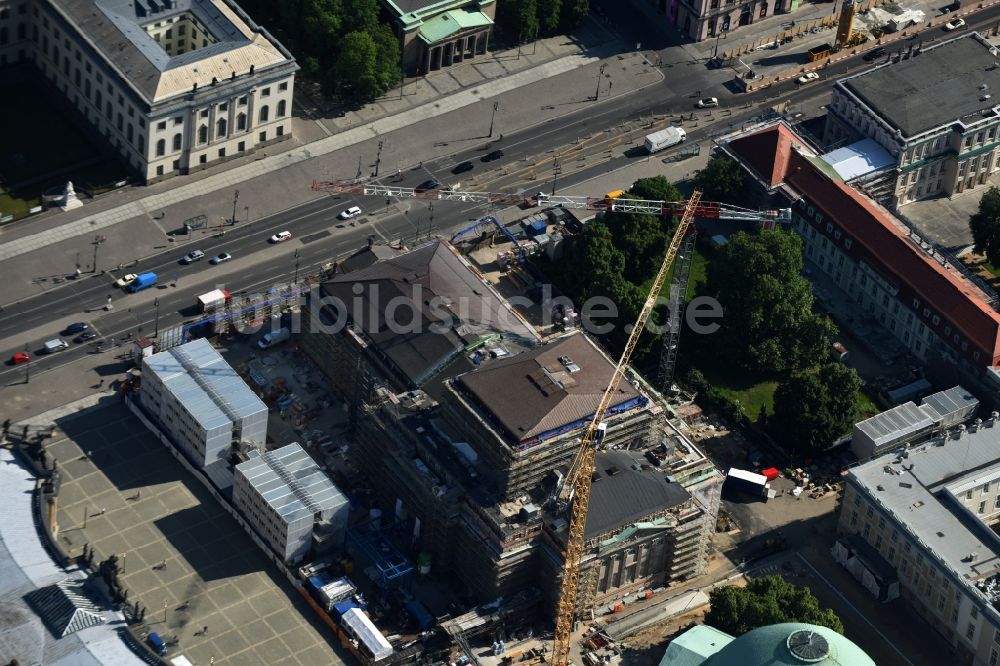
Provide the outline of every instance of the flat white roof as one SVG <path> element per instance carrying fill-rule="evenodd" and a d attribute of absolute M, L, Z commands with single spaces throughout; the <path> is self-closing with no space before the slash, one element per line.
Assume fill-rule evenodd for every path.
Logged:
<path fill-rule="evenodd" d="M 882 146 L 872 139 L 867 138 L 820 156 L 822 160 L 830 164 L 842 179 L 846 181 L 894 165 L 896 160 Z"/>

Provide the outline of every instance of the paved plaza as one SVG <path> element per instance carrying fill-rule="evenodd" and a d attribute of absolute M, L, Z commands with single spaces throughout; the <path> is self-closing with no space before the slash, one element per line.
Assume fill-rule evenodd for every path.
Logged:
<path fill-rule="evenodd" d="M 187 472 L 123 405 L 116 402 L 60 422 L 60 429 L 47 446 L 47 452 L 58 460 L 63 476 L 58 515 L 60 544 L 72 554 L 79 554 L 86 542 L 96 550 L 95 563 L 117 553 L 124 568 L 122 580 L 129 593 L 129 602 L 137 601 L 146 607 L 145 625 L 168 640 L 176 640 L 169 656 L 184 655 L 195 664 L 266 664 L 341 664 L 347 655 L 331 645 L 336 640 L 286 580 L 203 485 Z"/>

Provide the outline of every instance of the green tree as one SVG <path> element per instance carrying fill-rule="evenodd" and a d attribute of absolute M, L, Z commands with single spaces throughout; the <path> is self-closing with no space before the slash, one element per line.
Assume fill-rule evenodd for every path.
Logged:
<path fill-rule="evenodd" d="M 399 40 L 388 25 L 379 23 L 371 34 L 376 46 L 376 54 L 375 71 L 379 86 L 376 96 L 381 95 L 397 85 L 400 81 L 402 76 L 401 65 L 401 53 Z"/>
<path fill-rule="evenodd" d="M 774 394 L 774 414 L 769 420 L 770 429 L 781 443 L 793 450 L 801 452 L 812 452 L 824 450 L 839 437 L 849 432 L 857 418 L 857 400 L 861 382 L 853 369 L 839 363 L 828 363 L 820 368 L 818 372 L 807 372 L 796 375 L 779 384 Z"/>
<path fill-rule="evenodd" d="M 731 201 L 740 192 L 744 183 L 744 172 L 737 162 L 725 155 L 716 155 L 710 159 L 704 168 L 697 171 L 694 180 L 695 185 L 703 191 L 704 200 L 723 202 Z"/>
<path fill-rule="evenodd" d="M 536 0 L 537 4 L 537 20 L 540 30 L 545 33 L 550 33 L 556 31 L 560 24 L 562 0 Z M 524 38 L 529 40 L 538 36 L 533 33 L 527 33 Z"/>
<path fill-rule="evenodd" d="M 712 590 L 709 595 L 711 607 L 705 618 L 705 623 L 734 636 L 739 636 L 758 627 L 787 622 L 800 622 L 826 627 L 841 634 L 845 631 L 842 622 L 832 610 L 821 608 L 817 599 L 807 587 L 798 587 L 777 576 L 769 576 L 750 580 L 746 587 L 724 586 Z"/>
<path fill-rule="evenodd" d="M 578 27 L 583 21 L 589 13 L 589 0 L 562 0 L 560 22 L 560 30 L 572 30 Z"/>
<path fill-rule="evenodd" d="M 633 183 L 626 193 L 625 198 L 632 198 L 665 201 L 680 201 L 686 199 L 670 181 L 663 176 L 656 176 L 654 177 L 640 178 Z"/>
<path fill-rule="evenodd" d="M 747 371 L 768 374 L 808 368 L 825 359 L 836 328 L 828 318 L 812 311 L 813 295 L 808 281 L 800 275 L 803 266 L 801 241 L 795 233 L 777 230 L 752 235 L 737 231 L 717 253 L 707 270 L 707 292 L 718 299 L 724 310 L 719 331 L 713 335 L 713 346 L 720 357 Z"/>
<path fill-rule="evenodd" d="M 362 32 L 351 32 L 344 37 L 340 54 L 333 69 L 338 85 L 348 89 L 356 96 L 362 98 L 372 98 L 378 95 L 379 84 L 376 70 L 377 50 L 376 43 L 368 33 Z"/>
<path fill-rule="evenodd" d="M 538 34 L 540 30 L 538 0 L 506 0 L 499 3 L 497 10 L 497 22 L 508 36 L 519 42 L 523 42 Z"/>
<path fill-rule="evenodd" d="M 975 252 L 980 253 L 985 253 L 990 263 L 995 266 L 1000 266 L 1000 188 L 993 186 L 986 191 L 981 198 L 977 212 L 970 217 L 969 225 L 975 244 Z"/>
<path fill-rule="evenodd" d="M 341 0 L 343 7 L 342 11 L 343 21 L 343 32 L 347 33 L 354 32 L 365 32 L 374 35 L 375 29 L 380 25 L 379 16 L 379 9 L 377 0 Z"/>
<path fill-rule="evenodd" d="M 560 283 L 565 292 L 579 304 L 595 296 L 606 296 L 611 297 L 621 291 L 625 264 L 625 255 L 615 244 L 609 228 L 603 222 L 593 222 L 584 228 L 583 232 L 569 245 L 561 262 L 562 272 Z"/>
<path fill-rule="evenodd" d="M 343 18 L 343 8 L 340 0 L 306 0 L 301 16 L 283 11 L 282 16 L 283 25 L 289 33 L 301 36 L 301 53 L 295 53 L 299 57 L 312 55 L 327 63 L 327 66 L 335 60 L 331 57 L 330 45 L 338 42 L 345 32 L 342 28 Z"/>

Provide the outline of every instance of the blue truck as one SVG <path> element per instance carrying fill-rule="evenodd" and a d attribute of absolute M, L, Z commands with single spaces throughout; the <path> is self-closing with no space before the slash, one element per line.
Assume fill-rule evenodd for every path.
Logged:
<path fill-rule="evenodd" d="M 155 632 L 151 632 L 148 636 L 147 639 L 150 645 L 156 653 L 161 656 L 165 656 L 167 653 L 167 646 L 160 636 Z"/>
<path fill-rule="evenodd" d="M 139 274 L 133 282 L 128 285 L 127 289 L 131 294 L 153 286 L 157 284 L 157 273 L 148 272 L 146 273 Z"/>

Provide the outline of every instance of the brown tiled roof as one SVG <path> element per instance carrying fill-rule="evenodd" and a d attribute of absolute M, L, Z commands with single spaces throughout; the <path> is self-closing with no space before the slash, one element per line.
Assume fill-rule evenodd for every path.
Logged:
<path fill-rule="evenodd" d="M 951 324 L 962 338 L 986 356 L 981 362 L 996 365 L 1000 362 L 1000 315 L 986 301 L 983 293 L 961 274 L 940 264 L 920 249 L 909 239 L 902 223 L 866 196 L 842 182 L 829 177 L 798 150 L 790 149 L 787 157 L 773 154 L 785 143 L 781 137 L 789 136 L 788 147 L 801 142 L 791 130 L 782 125 L 776 125 L 761 132 L 734 140 L 729 145 L 730 150 L 759 175 L 772 167 L 771 186 L 784 182 L 820 210 L 826 218 L 853 241 L 848 254 L 863 260 L 899 289 L 901 299 L 906 302 L 915 297 L 920 300 L 919 312 L 926 308 Z M 972 349 L 965 352 L 941 331 L 939 335 L 965 357 L 971 357 Z M 928 317 L 926 324 L 936 331 L 944 326 L 944 322 L 935 327 Z M 760 153 L 769 146 L 772 154 Z M 843 248 L 843 241 L 830 238 Z"/>
<path fill-rule="evenodd" d="M 512 358 L 494 362 L 482 368 L 457 377 L 458 383 L 475 398 L 481 407 L 490 412 L 511 442 L 523 442 L 549 431 L 593 415 L 614 372 L 614 365 L 585 334 L 577 333 Z M 639 396 L 639 392 L 626 381 L 622 381 L 611 403 L 617 405 Z M 579 370 L 570 373 L 562 360 L 567 357 Z"/>

